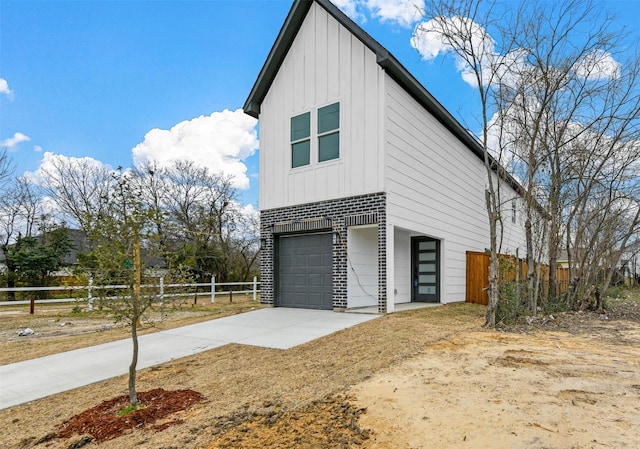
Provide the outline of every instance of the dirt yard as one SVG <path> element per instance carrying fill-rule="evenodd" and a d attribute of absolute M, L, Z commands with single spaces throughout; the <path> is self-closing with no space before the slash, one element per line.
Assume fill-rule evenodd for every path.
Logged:
<path fill-rule="evenodd" d="M 0 364 L 6 364 L 103 343 L 129 337 L 130 330 L 125 323 L 115 323 L 107 310 L 87 312 L 86 307 L 76 312 L 73 305 L 65 304 L 53 304 L 45 305 L 37 304 L 33 315 L 29 314 L 29 305 L 0 307 Z M 228 296 L 220 296 L 214 304 L 207 298 L 190 298 L 174 302 L 163 310 L 150 313 L 141 324 L 138 333 L 143 334 L 257 309 L 263 307 L 249 295 L 236 294 L 230 300 Z M 30 328 L 34 333 L 28 336 L 20 336 L 19 333 Z"/>
<path fill-rule="evenodd" d="M 133 447 L 167 449 L 188 448 L 519 448 L 640 448 L 640 304 L 635 301 L 612 301 L 608 316 L 585 313 L 542 318 L 510 331 L 482 331 L 484 308 L 465 303 L 390 315 L 286 351 L 231 345 L 139 372 L 138 391 L 191 389 L 206 398 L 167 418 L 170 425 L 142 426 L 111 440 L 98 443 L 90 434 L 59 438 L 62 424 L 75 415 L 126 392 L 126 376 L 0 411 L 0 448 L 114 448 Z"/>

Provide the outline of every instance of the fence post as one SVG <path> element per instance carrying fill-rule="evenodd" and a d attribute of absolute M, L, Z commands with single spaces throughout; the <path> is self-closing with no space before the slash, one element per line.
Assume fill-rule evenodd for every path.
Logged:
<path fill-rule="evenodd" d="M 257 276 L 254 276 L 253 279 L 253 301 L 256 301 L 257 297 Z"/>
<path fill-rule="evenodd" d="M 159 279 L 159 287 L 160 305 L 161 307 L 164 306 L 164 278 L 162 275 Z"/>
<path fill-rule="evenodd" d="M 213 304 L 215 301 L 215 276 L 212 275 L 211 280 L 211 303 Z"/>
<path fill-rule="evenodd" d="M 92 311 L 93 309 L 93 302 L 92 291 L 93 279 L 91 276 L 88 281 L 87 297 L 88 303 L 88 311 Z"/>

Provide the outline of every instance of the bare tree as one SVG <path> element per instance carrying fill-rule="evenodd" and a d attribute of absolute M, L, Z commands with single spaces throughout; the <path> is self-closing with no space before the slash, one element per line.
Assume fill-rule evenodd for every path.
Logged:
<path fill-rule="evenodd" d="M 573 275 L 571 281 L 568 300 L 575 307 L 580 304 L 579 296 L 585 294 L 596 283 L 604 291 L 609 285 L 618 262 L 632 236 L 638 231 L 639 221 L 640 178 L 638 176 L 638 167 L 640 163 L 640 153 L 637 137 L 630 141 L 621 141 L 608 136 L 599 139 L 590 137 L 582 141 L 576 160 L 571 204 L 567 216 L 567 247 L 571 256 L 570 265 Z M 602 272 L 609 273 L 603 276 Z"/>
<path fill-rule="evenodd" d="M 88 158 L 68 158 L 61 156 L 55 156 L 50 159 L 49 163 L 41 169 L 46 193 L 53 199 L 61 210 L 65 214 L 83 230 L 88 233 L 97 224 L 93 221 L 100 215 L 104 203 L 103 199 L 107 196 L 113 183 L 112 170 L 95 160 Z"/>
<path fill-rule="evenodd" d="M 191 271 L 191 275 L 201 279 L 213 274 L 221 281 L 245 279 L 255 272 L 255 261 L 257 257 L 258 236 L 255 218 L 241 207 L 237 200 L 237 192 L 230 177 L 215 173 L 190 161 L 178 161 L 164 168 L 153 162 L 138 167 L 130 181 L 136 184 L 149 208 L 156 231 L 158 247 L 171 272 Z"/>
<path fill-rule="evenodd" d="M 20 250 L 19 246 L 23 237 L 31 237 L 39 214 L 39 199 L 32 184 L 25 178 L 17 178 L 12 185 L 5 184 L 5 189 L 0 199 L 0 248 L 3 254 L 7 268 L 6 279 L 8 288 L 16 287 L 17 272 L 18 268 L 14 263 L 12 258 L 8 257 L 11 250 Z M 15 292 L 11 291 L 7 293 L 9 301 L 15 299 Z"/>
<path fill-rule="evenodd" d="M 235 235 L 232 239 L 232 261 L 231 265 L 236 268 L 233 277 L 236 279 L 249 280 L 252 275 L 258 271 L 256 264 L 259 253 L 259 243 L 258 239 L 259 233 L 259 219 L 257 214 L 252 211 L 246 211 L 238 210 L 237 217 Z"/>
<path fill-rule="evenodd" d="M 476 0 L 434 0 L 424 9 L 429 26 L 419 25 L 416 29 L 413 39 L 419 39 L 427 33 L 435 34 L 459 60 L 464 67 L 464 75 L 476 85 L 479 96 L 479 103 L 481 132 L 479 142 L 483 150 L 487 181 L 485 197 L 489 231 L 490 260 L 488 282 L 488 304 L 485 325 L 491 327 L 496 325 L 496 315 L 499 299 L 499 247 L 501 239 L 501 214 L 502 206 L 500 181 L 505 174 L 500 165 L 501 155 L 492 155 L 489 143 L 492 111 L 495 105 L 494 89 L 500 80 L 500 75 L 517 62 L 513 57 L 514 44 L 505 39 L 501 41 L 501 48 L 496 48 L 497 44 L 486 31 L 491 27 L 499 29 L 494 13 L 495 2 L 482 3 Z"/>
<path fill-rule="evenodd" d="M 613 20 L 592 3 L 575 0 L 547 3 L 522 2 L 516 11 L 503 7 L 500 27 L 496 25 L 493 3 L 486 5 L 476 0 L 434 0 L 427 10 L 432 23 L 427 31 L 436 33 L 463 64 L 466 79 L 473 75 L 479 91 L 482 132 L 480 142 L 484 149 L 488 177 L 487 200 L 492 256 L 489 278 L 489 303 L 486 325 L 495 325 L 495 308 L 499 299 L 497 292 L 497 266 L 494 259 L 500 198 L 500 189 L 493 186 L 491 149 L 499 162 L 507 163 L 526 187 L 521 192 L 527 206 L 525 225 L 528 267 L 527 285 L 529 311 L 536 313 L 540 279 L 536 268 L 545 255 L 550 265 L 549 296 L 554 299 L 556 264 L 563 237 L 571 247 L 587 229 L 583 224 L 588 217 L 598 189 L 619 192 L 623 185 L 628 186 L 635 157 L 628 149 L 622 152 L 628 156 L 622 164 L 619 156 L 623 142 L 631 142 L 637 135 L 639 108 L 637 63 L 621 64 L 613 57 L 620 55 L 621 33 L 612 31 Z M 599 205 L 608 211 L 617 194 Z M 548 238 L 545 250 L 540 250 L 545 234 Z M 489 134 L 494 138 L 494 148 L 489 148 Z M 580 275 L 574 281 L 574 288 L 580 280 Z M 495 39 L 488 35 L 489 26 Z"/>
<path fill-rule="evenodd" d="M 499 84 L 498 97 L 500 125 L 509 129 L 512 138 L 503 144 L 511 151 L 526 187 L 525 197 L 528 208 L 526 221 L 529 297 L 530 311 L 535 314 L 537 301 L 533 290 L 534 274 L 533 242 L 529 236 L 533 211 L 543 204 L 549 224 L 547 255 L 549 263 L 549 298 L 556 297 L 555 285 L 556 263 L 565 227 L 562 220 L 565 206 L 570 199 L 568 186 L 573 178 L 571 164 L 575 161 L 574 142 L 582 135 L 589 135 L 598 139 L 611 131 L 611 108 L 628 102 L 632 77 L 625 76 L 626 82 L 621 82 L 622 76 L 616 68 L 612 55 L 619 45 L 619 34 L 611 33 L 612 19 L 590 2 L 565 1 L 543 5 L 522 3 L 518 11 L 518 24 L 504 30 L 520 49 L 521 63 L 512 65 Z M 588 29 L 576 38 L 576 31 Z M 634 115 L 627 113 L 622 120 L 627 120 Z"/>
<path fill-rule="evenodd" d="M 170 186 L 170 193 L 165 199 L 168 241 L 183 243 L 179 245 L 173 245 L 175 250 L 174 254 L 178 262 L 191 267 L 200 276 L 215 274 L 223 283 L 229 279 L 230 269 L 230 256 L 238 218 L 237 211 L 237 193 L 231 184 L 232 179 L 221 174 L 212 173 L 204 167 L 200 167 L 189 161 L 179 161 L 162 171 L 166 183 Z"/>
<path fill-rule="evenodd" d="M 12 160 L 5 149 L 1 149 L 0 152 L 0 191 L 4 191 L 8 184 L 12 178 L 15 171 L 15 166 Z"/>
<path fill-rule="evenodd" d="M 169 212 L 167 206 L 168 201 L 173 195 L 173 190 L 165 178 L 163 170 L 159 168 L 157 162 L 147 162 L 132 171 L 130 181 L 140 193 L 149 210 L 149 217 L 155 228 L 155 232 L 159 253 L 168 266 L 169 270 L 173 268 L 171 264 L 172 260 L 171 254 L 171 250 L 168 244 L 168 233 L 167 224 Z"/>

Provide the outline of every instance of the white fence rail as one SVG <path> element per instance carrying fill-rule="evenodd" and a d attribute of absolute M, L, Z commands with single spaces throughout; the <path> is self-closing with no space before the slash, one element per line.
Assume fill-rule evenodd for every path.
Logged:
<path fill-rule="evenodd" d="M 217 283 L 214 275 L 209 283 L 194 283 L 190 284 L 184 283 L 164 284 L 164 278 L 160 278 L 157 284 L 142 284 L 141 289 L 150 288 L 158 289 L 159 302 L 163 302 L 165 298 L 187 296 L 203 294 L 209 296 L 211 303 L 215 302 L 216 296 L 229 295 L 231 300 L 233 294 L 251 294 L 253 301 L 257 300 L 258 288 L 260 283 L 255 276 L 252 281 L 238 282 Z M 107 290 L 128 289 L 128 285 L 109 285 L 99 286 L 93 285 L 91 278 L 87 286 L 67 286 L 33 287 L 0 288 L 0 293 L 7 292 L 38 292 L 47 291 L 52 292 L 61 291 L 65 292 L 85 291 L 84 295 L 80 292 L 78 297 L 37 299 L 6 301 L 0 301 L 0 306 L 31 305 L 32 313 L 34 304 L 46 304 L 80 302 L 87 301 L 89 310 L 92 310 L 93 302 L 97 290 Z M 247 286 L 248 288 L 240 290 L 233 289 L 228 287 L 240 287 Z M 114 299 L 118 296 L 112 296 L 104 299 Z M 194 288 L 200 290 L 187 291 Z M 175 291 L 172 293 L 167 291 Z"/>

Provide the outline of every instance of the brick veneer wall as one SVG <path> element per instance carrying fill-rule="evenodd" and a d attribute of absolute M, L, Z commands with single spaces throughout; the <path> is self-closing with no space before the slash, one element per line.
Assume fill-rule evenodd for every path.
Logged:
<path fill-rule="evenodd" d="M 347 306 L 347 255 L 344 247 L 348 247 L 347 236 L 347 226 L 378 224 L 378 308 L 380 313 L 384 313 L 386 309 L 387 294 L 386 289 L 386 197 L 383 192 L 365 195 L 260 211 L 261 249 L 260 255 L 261 291 L 261 303 L 274 304 L 275 286 L 275 258 L 274 251 L 275 239 L 280 235 L 288 235 L 298 233 L 328 231 L 339 232 L 340 238 L 334 239 L 333 250 L 333 310 L 344 310 Z"/>

